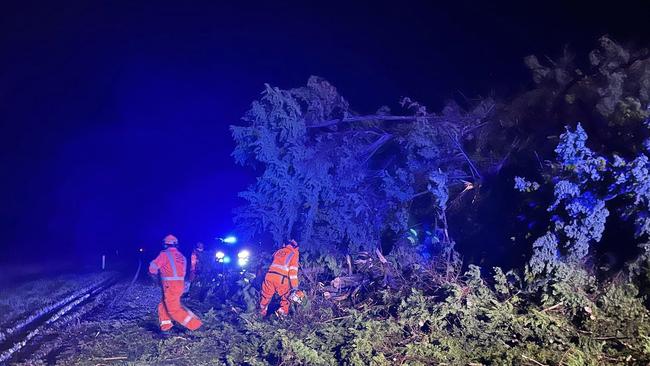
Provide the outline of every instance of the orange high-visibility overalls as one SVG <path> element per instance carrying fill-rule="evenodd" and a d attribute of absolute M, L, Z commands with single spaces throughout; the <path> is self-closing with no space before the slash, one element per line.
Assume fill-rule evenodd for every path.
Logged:
<path fill-rule="evenodd" d="M 274 294 L 277 293 L 281 298 L 279 312 L 285 315 L 289 314 L 289 304 L 288 296 L 291 289 L 299 286 L 298 273 L 299 253 L 298 248 L 294 248 L 289 244 L 274 253 L 273 258 L 273 262 L 269 268 L 262 285 L 262 290 L 260 304 L 260 312 L 263 317 L 267 314 L 268 306 Z"/>
<path fill-rule="evenodd" d="M 149 272 L 154 275 L 160 274 L 163 291 L 162 299 L 158 306 L 158 312 L 161 330 L 166 331 L 172 328 L 172 319 L 191 330 L 196 330 L 203 324 L 196 315 L 182 306 L 180 300 L 184 290 L 184 280 L 186 269 L 186 259 L 175 246 L 162 251 L 150 264 Z"/>

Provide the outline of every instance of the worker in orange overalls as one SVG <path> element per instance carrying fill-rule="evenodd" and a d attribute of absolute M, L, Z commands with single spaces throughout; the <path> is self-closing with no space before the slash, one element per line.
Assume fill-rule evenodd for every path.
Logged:
<path fill-rule="evenodd" d="M 181 252 L 177 249 L 178 239 L 172 235 L 167 235 L 164 239 L 164 243 L 165 249 L 150 263 L 149 272 L 152 277 L 157 278 L 159 274 L 163 290 L 163 294 L 162 299 L 158 306 L 158 312 L 160 323 L 160 327 L 163 332 L 169 331 L 173 327 L 172 320 L 191 330 L 197 330 L 202 324 L 199 318 L 181 305 L 180 299 L 184 291 L 184 279 L 186 271 L 186 259 Z"/>
<path fill-rule="evenodd" d="M 263 317 L 267 315 L 268 305 L 276 292 L 280 297 L 280 307 L 276 313 L 280 316 L 288 315 L 290 303 L 289 298 L 292 289 L 296 289 L 299 285 L 298 276 L 299 255 L 298 246 L 295 240 L 291 241 L 273 254 L 273 261 L 265 277 L 262 287 L 260 306 L 260 313 Z"/>

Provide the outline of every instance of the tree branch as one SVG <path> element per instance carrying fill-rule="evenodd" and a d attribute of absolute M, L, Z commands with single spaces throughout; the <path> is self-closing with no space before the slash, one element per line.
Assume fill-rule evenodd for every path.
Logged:
<path fill-rule="evenodd" d="M 393 136 L 392 134 L 384 134 L 366 149 L 366 150 L 362 155 L 368 154 L 368 155 L 364 160 L 362 164 L 365 164 L 376 152 L 381 146 L 390 140 Z"/>
<path fill-rule="evenodd" d="M 424 195 L 430 193 L 430 191 L 426 190 L 427 191 L 423 191 L 415 194 L 411 197 L 411 199 L 415 199 L 416 198 Z"/>
<path fill-rule="evenodd" d="M 549 366 L 547 365 L 542 363 L 532 358 L 525 355 L 522 355 L 522 358 L 531 362 L 535 364 L 535 365 L 542 366 Z"/>
<path fill-rule="evenodd" d="M 347 123 L 369 121 L 373 120 L 388 121 L 413 121 L 419 119 L 426 119 L 431 120 L 439 118 L 438 116 L 401 116 L 379 115 L 364 115 L 362 116 L 348 117 L 339 119 L 335 119 L 317 122 L 317 123 L 305 126 L 308 128 L 315 128 L 326 127 L 343 123 Z"/>
<path fill-rule="evenodd" d="M 456 138 L 450 134 L 449 133 L 449 138 L 453 141 L 462 155 L 466 160 L 468 163 L 470 167 L 470 172 L 471 172 L 473 176 L 478 176 L 482 180 L 482 176 L 478 170 L 469 157 L 465 152 L 457 138 Z"/>

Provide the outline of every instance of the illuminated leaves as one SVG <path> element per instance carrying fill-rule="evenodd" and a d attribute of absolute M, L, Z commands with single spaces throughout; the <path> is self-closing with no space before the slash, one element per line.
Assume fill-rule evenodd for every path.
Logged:
<path fill-rule="evenodd" d="M 440 115 L 428 113 L 424 106 L 405 97 L 401 103 L 412 115 L 391 117 L 384 108 L 375 116 L 358 116 L 349 110 L 349 105 L 327 81 L 312 76 L 305 87 L 283 90 L 267 85 L 260 99 L 254 102 L 243 118 L 244 125 L 231 127 L 236 146 L 233 156 L 237 163 L 255 168 L 258 173 L 257 181 L 240 195 L 247 203 L 236 212 L 236 223 L 252 237 L 269 233 L 278 244 L 289 235 L 300 238 L 302 247 L 324 252 L 342 249 L 375 249 L 384 233 L 389 230 L 405 238 L 412 216 L 411 208 L 414 198 L 430 195 L 434 204 L 428 210 L 429 220 L 434 221 L 446 211 L 451 189 L 468 191 L 475 187 L 475 182 L 469 181 L 479 173 L 462 147 L 464 131 L 472 130 L 492 110 L 485 105 L 467 113 L 456 105 L 448 105 Z"/>

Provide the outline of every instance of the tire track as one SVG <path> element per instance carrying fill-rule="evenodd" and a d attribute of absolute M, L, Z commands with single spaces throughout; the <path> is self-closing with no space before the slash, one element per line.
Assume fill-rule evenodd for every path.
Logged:
<path fill-rule="evenodd" d="M 32 340 L 40 334 L 48 327 L 94 298 L 94 297 L 114 285 L 118 280 L 118 276 L 114 276 L 101 280 L 78 291 L 52 304 L 42 308 L 31 315 L 18 322 L 12 327 L 0 332 L 0 365 L 17 356 L 19 352 L 30 346 L 36 346 Z"/>

